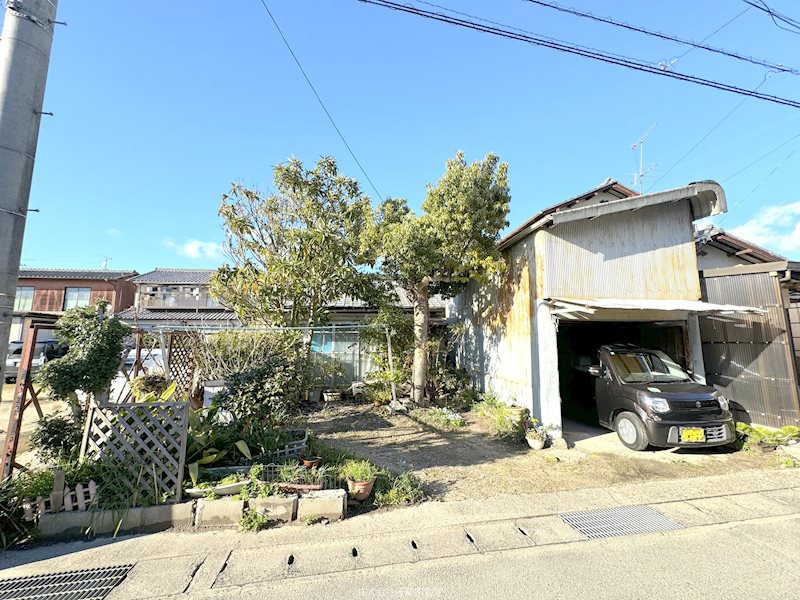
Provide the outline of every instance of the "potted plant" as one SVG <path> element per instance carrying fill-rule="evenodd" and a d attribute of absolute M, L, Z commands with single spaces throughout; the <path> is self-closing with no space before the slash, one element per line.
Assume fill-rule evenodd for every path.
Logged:
<path fill-rule="evenodd" d="M 365 460 L 351 460 L 344 463 L 340 470 L 340 476 L 347 480 L 348 488 L 349 493 L 353 499 L 360 501 L 365 500 L 371 493 L 378 474 L 378 469 L 371 463 Z"/>
<path fill-rule="evenodd" d="M 534 450 L 541 450 L 545 445 L 549 437 L 548 432 L 550 430 L 550 426 L 543 426 L 539 424 L 537 419 L 533 418 L 527 418 L 524 423 L 525 438 L 530 448 Z"/>
<path fill-rule="evenodd" d="M 307 469 L 315 468 L 319 467 L 321 461 L 321 457 L 317 456 L 312 456 L 300 455 L 299 459 L 302 465 Z"/>

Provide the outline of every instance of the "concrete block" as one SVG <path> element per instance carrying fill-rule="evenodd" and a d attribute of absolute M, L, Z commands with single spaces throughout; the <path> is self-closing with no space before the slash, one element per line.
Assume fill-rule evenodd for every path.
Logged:
<path fill-rule="evenodd" d="M 346 515 L 346 507 L 347 495 L 344 489 L 336 489 L 334 490 L 323 490 L 306 493 L 299 498 L 297 505 L 297 520 L 307 517 L 323 517 L 333 521 L 343 519 Z"/>
<path fill-rule="evenodd" d="M 38 530 L 40 538 L 66 538 L 83 537 L 86 533 L 87 528 L 92 524 L 92 514 L 85 511 L 74 511 L 76 512 L 45 513 L 40 516 Z"/>
<path fill-rule="evenodd" d="M 130 519 L 126 519 L 124 526 L 128 528 L 128 523 L 135 523 L 136 531 L 158 531 L 174 527 L 192 527 L 194 520 L 194 502 L 189 502 L 177 504 L 170 504 L 137 508 L 131 509 Z"/>
<path fill-rule="evenodd" d="M 272 496 L 264 498 L 253 498 L 249 499 L 249 508 L 267 517 L 268 519 L 289 522 L 295 519 L 297 515 L 298 499 L 298 495 L 289 495 L 287 496 Z"/>
<path fill-rule="evenodd" d="M 244 502 L 240 500 L 221 499 L 215 500 L 199 499 L 197 502 L 194 521 L 195 527 L 237 527 L 242 514 Z"/>

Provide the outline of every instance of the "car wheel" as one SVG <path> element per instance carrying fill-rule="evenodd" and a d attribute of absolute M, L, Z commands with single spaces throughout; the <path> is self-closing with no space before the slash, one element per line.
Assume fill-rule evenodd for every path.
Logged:
<path fill-rule="evenodd" d="M 626 447 L 635 451 L 644 451 L 649 445 L 649 440 L 646 428 L 639 417 L 631 412 L 623 412 L 618 415 L 615 420 L 615 430 L 620 440 Z"/>

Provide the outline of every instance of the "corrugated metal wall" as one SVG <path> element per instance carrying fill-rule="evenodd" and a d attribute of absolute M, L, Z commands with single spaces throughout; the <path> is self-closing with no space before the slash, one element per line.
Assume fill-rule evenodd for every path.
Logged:
<path fill-rule="evenodd" d="M 728 398 L 741 405 L 754 423 L 775 427 L 800 424 L 800 394 L 791 343 L 787 311 L 779 280 L 767 272 L 704 278 L 703 283 L 704 299 L 710 302 L 760 307 L 769 311 L 763 315 L 724 315 L 700 317 L 701 336 L 708 382 Z"/>
<path fill-rule="evenodd" d="M 607 298 L 652 299 L 700 299 L 700 291 L 697 273 L 697 260 L 688 201 L 607 215 L 591 220 L 583 220 L 564 223 L 547 229 L 543 261 L 536 265 L 544 270 L 539 290 L 541 297 L 582 298 L 597 299 Z"/>

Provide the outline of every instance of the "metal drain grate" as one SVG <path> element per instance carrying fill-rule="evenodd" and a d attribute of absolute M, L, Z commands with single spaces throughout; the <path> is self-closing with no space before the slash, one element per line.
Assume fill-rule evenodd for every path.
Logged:
<path fill-rule="evenodd" d="M 0 579 L 0 600 L 14 600 L 36 599 L 40 598 L 50 600 L 101 600 L 106 597 L 111 590 L 124 580 L 133 565 L 129 564 L 120 566 L 90 569 L 8 579 Z"/>
<path fill-rule="evenodd" d="M 605 538 L 679 529 L 680 525 L 658 512 L 646 506 L 633 506 L 560 514 L 561 518 L 569 525 L 591 539 Z"/>

